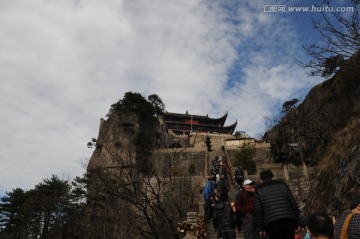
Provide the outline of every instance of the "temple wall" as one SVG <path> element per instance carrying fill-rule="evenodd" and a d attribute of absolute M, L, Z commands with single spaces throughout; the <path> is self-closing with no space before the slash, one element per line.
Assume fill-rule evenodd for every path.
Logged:
<path fill-rule="evenodd" d="M 204 173 L 206 153 L 204 150 L 191 149 L 177 149 L 157 150 L 153 153 L 157 161 L 157 166 L 162 170 L 166 171 L 171 170 L 172 176 L 203 176 Z"/>

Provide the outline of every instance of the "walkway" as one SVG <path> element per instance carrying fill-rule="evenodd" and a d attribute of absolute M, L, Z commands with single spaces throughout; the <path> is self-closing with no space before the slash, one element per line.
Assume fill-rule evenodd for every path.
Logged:
<path fill-rule="evenodd" d="M 264 169 L 271 169 L 277 179 L 283 180 L 287 182 L 295 197 L 296 196 L 298 201 L 306 198 L 309 191 L 312 180 L 308 177 L 313 178 L 316 172 L 316 168 L 305 168 L 299 169 L 293 166 L 286 166 L 266 161 L 262 160 L 255 161 L 257 166 L 257 170 L 260 171 Z M 215 156 L 221 156 L 225 157 L 224 152 L 221 147 L 224 143 L 220 140 L 213 140 L 213 151 L 209 153 L 208 157 L 209 161 L 206 167 L 207 171 L 211 166 L 211 159 L 215 158 Z M 205 224 L 206 228 L 206 239 L 217 239 L 217 232 L 215 232 L 211 221 L 210 223 Z M 235 196 L 238 192 L 238 189 L 233 184 L 230 179 L 230 190 L 229 192 L 230 202 L 233 202 L 235 200 Z M 258 175 L 247 175 L 247 172 L 244 176 L 260 184 Z M 238 239 L 243 239 L 243 235 L 241 232 L 236 234 Z M 300 233 L 300 238 L 304 238 L 305 231 L 302 230 Z M 230 172 L 229 177 L 234 177 Z"/>
<path fill-rule="evenodd" d="M 213 227 L 212 224 L 212 220 L 211 222 L 206 224 L 206 232 L 207 234 L 206 239 L 217 239 L 217 232 L 215 232 Z M 229 194 L 230 200 L 231 202 L 235 200 L 235 195 L 237 194 L 238 190 L 235 186 L 230 183 L 230 189 Z M 237 232 L 236 238 L 239 239 L 243 239 L 243 234 Z"/>
<path fill-rule="evenodd" d="M 215 158 L 217 156 L 223 156 L 224 152 L 222 151 L 221 147 L 223 144 L 222 140 L 217 141 L 213 141 L 213 151 L 209 152 L 209 163 L 208 161 L 209 167 L 211 164 L 211 159 Z M 206 225 L 206 239 L 217 239 L 217 231 L 214 231 L 212 220 L 208 223 Z M 230 190 L 229 192 L 230 202 L 232 202 L 235 200 L 235 196 L 238 192 L 238 189 L 232 184 L 232 180 L 229 178 L 230 182 Z M 237 232 L 237 239 L 243 239 L 243 234 Z M 231 177 L 232 177 L 231 173 L 229 173 L 229 177 Z"/>

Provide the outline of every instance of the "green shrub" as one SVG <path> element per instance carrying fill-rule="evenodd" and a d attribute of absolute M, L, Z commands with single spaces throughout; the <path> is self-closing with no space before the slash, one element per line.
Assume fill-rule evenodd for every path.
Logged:
<path fill-rule="evenodd" d="M 254 157 L 256 153 L 256 149 L 254 144 L 250 143 L 245 143 L 240 147 L 238 152 L 236 152 L 235 156 L 232 160 L 232 164 L 237 167 L 237 166 L 241 166 L 243 170 L 247 170 L 248 174 L 251 175 L 256 174 L 257 170 L 256 168 L 256 164 L 253 160 L 253 156 Z"/>

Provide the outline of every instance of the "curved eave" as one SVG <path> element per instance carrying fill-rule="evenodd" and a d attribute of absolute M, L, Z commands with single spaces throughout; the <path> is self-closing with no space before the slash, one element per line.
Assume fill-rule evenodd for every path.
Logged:
<path fill-rule="evenodd" d="M 212 120 L 220 122 L 221 126 L 224 126 L 226 120 L 228 115 L 228 113 L 227 111 L 224 115 L 218 118 L 211 118 Z"/>
<path fill-rule="evenodd" d="M 230 133 L 228 134 L 233 134 L 233 132 L 234 132 L 237 125 L 237 120 L 231 125 L 222 127 L 225 129 L 228 129 Z"/>

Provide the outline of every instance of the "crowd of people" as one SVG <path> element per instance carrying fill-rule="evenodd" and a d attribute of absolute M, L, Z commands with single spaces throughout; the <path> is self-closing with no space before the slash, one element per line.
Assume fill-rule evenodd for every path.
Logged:
<path fill-rule="evenodd" d="M 211 219 L 214 229 L 214 230 L 218 232 L 218 237 L 227 238 L 235 238 L 236 236 L 234 228 L 236 228 L 239 221 L 234 219 L 234 206 L 230 203 L 229 192 L 230 187 L 228 171 L 227 166 L 223 161 L 221 157 L 216 157 L 211 160 L 211 167 L 210 172 L 211 176 L 209 176 L 204 191 L 205 208 L 204 209 L 205 215 L 204 215 L 206 223 L 210 223 Z"/>
<path fill-rule="evenodd" d="M 227 239 L 236 239 L 236 233 L 242 231 L 244 239 L 346 239 L 360 239 L 360 196 L 356 197 L 346 211 L 336 220 L 335 224 L 326 212 L 315 212 L 306 218 L 300 215 L 299 207 L 289 187 L 284 181 L 274 179 L 274 175 L 271 170 L 265 170 L 260 173 L 261 184 L 257 185 L 250 179 L 244 179 L 244 174 L 240 166 L 234 171 L 234 178 L 237 184 L 238 192 L 232 202 L 229 196 L 229 182 L 228 173 L 224 173 L 226 170 L 218 158 L 213 160 L 212 175 L 208 177 L 204 192 L 205 208 L 205 219 L 206 223 L 210 223 L 212 219 L 213 229 L 217 232 L 218 238 Z M 307 231 L 305 236 L 300 238 L 299 232 L 301 228 Z"/>

